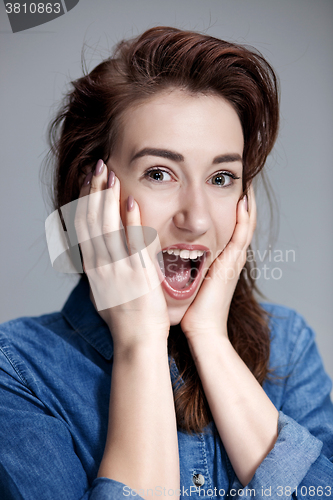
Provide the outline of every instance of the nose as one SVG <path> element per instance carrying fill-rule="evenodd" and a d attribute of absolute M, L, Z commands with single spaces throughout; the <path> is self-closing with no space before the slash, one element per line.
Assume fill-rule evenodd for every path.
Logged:
<path fill-rule="evenodd" d="M 173 217 L 173 222 L 176 227 L 184 232 L 184 231 L 193 237 L 197 237 L 207 232 L 211 226 L 212 221 L 211 217 L 209 200 L 206 193 L 200 188 L 192 186 L 187 186 L 187 188 L 179 191 L 179 196 L 176 211 Z"/>

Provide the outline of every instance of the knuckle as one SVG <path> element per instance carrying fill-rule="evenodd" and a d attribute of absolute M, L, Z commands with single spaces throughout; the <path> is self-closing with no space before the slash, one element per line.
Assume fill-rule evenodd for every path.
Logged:
<path fill-rule="evenodd" d="M 113 230 L 111 224 L 107 222 L 104 222 L 102 225 L 102 234 L 106 235 L 107 234 L 111 233 Z"/>
<path fill-rule="evenodd" d="M 77 233 L 81 233 L 84 229 L 84 223 L 82 219 L 80 218 L 78 218 L 74 220 L 74 226 Z"/>
<path fill-rule="evenodd" d="M 96 263 L 93 269 L 95 278 L 96 281 L 97 279 L 97 284 L 98 284 L 104 279 L 105 275 L 105 268 L 102 266 L 100 266 Z"/>
<path fill-rule="evenodd" d="M 97 219 L 97 213 L 95 212 L 88 212 L 86 220 L 89 227 L 93 227 L 96 223 Z"/>
<path fill-rule="evenodd" d="M 102 256 L 104 257 L 98 256 L 96 259 L 95 265 L 96 269 L 101 269 L 101 271 L 104 275 L 106 271 L 106 266 L 111 263 L 111 257 L 109 256 Z"/>

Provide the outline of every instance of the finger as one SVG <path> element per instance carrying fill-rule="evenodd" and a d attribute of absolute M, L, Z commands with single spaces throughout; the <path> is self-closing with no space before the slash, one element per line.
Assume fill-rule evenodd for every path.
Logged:
<path fill-rule="evenodd" d="M 130 253 L 132 255 L 139 253 L 146 247 L 145 243 L 141 221 L 139 206 L 132 196 L 130 195 L 127 200 L 126 205 L 125 225 L 126 231 L 127 242 Z"/>
<path fill-rule="evenodd" d="M 115 262 L 127 258 L 129 255 L 126 243 L 125 232 L 120 215 L 120 181 L 115 175 L 113 171 L 111 171 L 109 176 L 107 189 L 104 192 L 104 204 L 102 229 L 105 245 L 111 258 L 111 262 Z"/>
<path fill-rule="evenodd" d="M 237 262 L 238 267 L 242 268 L 246 261 L 246 245 L 248 233 L 249 217 L 246 205 L 247 201 L 244 197 L 238 201 L 236 212 L 236 225 L 232 237 L 224 250 L 217 259 L 217 266 L 234 270 L 234 266 Z"/>
<path fill-rule="evenodd" d="M 257 210 L 254 189 L 252 183 L 248 191 L 248 202 L 249 222 L 249 226 L 246 244 L 247 248 L 251 243 L 256 226 L 257 216 Z"/>
<path fill-rule="evenodd" d="M 249 214 L 247 210 L 247 199 L 248 198 L 244 197 L 238 201 L 236 216 L 236 223 L 234 231 L 230 243 L 231 243 L 230 247 L 234 248 L 238 251 L 242 252 L 246 244 L 248 234 Z"/>
<path fill-rule="evenodd" d="M 102 219 L 103 211 L 102 213 L 103 205 L 103 192 L 107 185 L 107 169 L 104 163 L 100 159 L 96 166 L 91 180 L 88 201 L 87 217 L 87 221 L 90 237 L 93 238 L 102 234 Z"/>
<path fill-rule="evenodd" d="M 142 227 L 140 211 L 139 205 L 132 196 L 129 196 L 126 205 L 126 213 L 125 218 L 127 241 L 131 256 L 131 262 L 133 269 L 145 269 L 146 276 L 152 289 L 156 288 L 164 278 L 163 275 L 159 274 L 158 270 L 161 272 L 157 257 L 157 255 L 161 252 L 161 248 L 157 234 L 157 232 L 152 228 Z"/>
<path fill-rule="evenodd" d="M 87 196 L 88 200 L 86 219 L 91 242 L 94 250 L 95 260 L 95 268 L 111 263 L 111 258 L 105 243 L 103 235 L 103 219 L 105 191 L 107 184 L 107 169 L 103 161 L 99 160 L 95 168 L 93 177 L 91 179 L 89 195 Z"/>
<path fill-rule="evenodd" d="M 89 231 L 87 225 L 86 218 L 88 203 L 88 197 L 90 189 L 90 185 L 93 174 L 93 172 L 89 172 L 86 177 L 81 188 L 75 214 L 74 224 L 77 235 L 77 238 L 83 259 L 82 263 L 84 270 L 94 267 L 94 251 L 92 243 L 91 243 Z"/>

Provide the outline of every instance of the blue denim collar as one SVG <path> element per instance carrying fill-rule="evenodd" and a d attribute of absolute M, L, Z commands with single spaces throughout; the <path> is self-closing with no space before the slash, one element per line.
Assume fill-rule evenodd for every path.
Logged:
<path fill-rule="evenodd" d="M 113 352 L 113 344 L 111 334 L 107 325 L 95 309 L 93 304 L 90 299 L 89 294 L 89 286 L 88 282 L 81 278 L 77 285 L 72 291 L 61 312 L 65 318 L 75 331 L 79 333 L 83 338 L 107 360 L 111 359 Z"/>

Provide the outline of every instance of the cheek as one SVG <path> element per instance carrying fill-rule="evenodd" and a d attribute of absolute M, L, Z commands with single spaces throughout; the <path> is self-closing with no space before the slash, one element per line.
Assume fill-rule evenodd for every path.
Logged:
<path fill-rule="evenodd" d="M 215 232 L 217 240 L 218 248 L 220 251 L 225 247 L 230 240 L 233 234 L 235 228 L 236 222 L 236 210 L 238 200 L 231 204 L 223 210 L 219 211 L 216 215 L 214 223 L 215 227 Z"/>
<path fill-rule="evenodd" d="M 168 217 L 166 211 L 165 203 L 162 203 L 160 198 L 159 200 L 158 197 L 148 196 L 147 192 L 145 194 L 137 193 L 136 200 L 140 208 L 141 217 L 141 221 L 142 225 L 154 228 L 159 232 L 161 228 L 166 222 Z"/>

